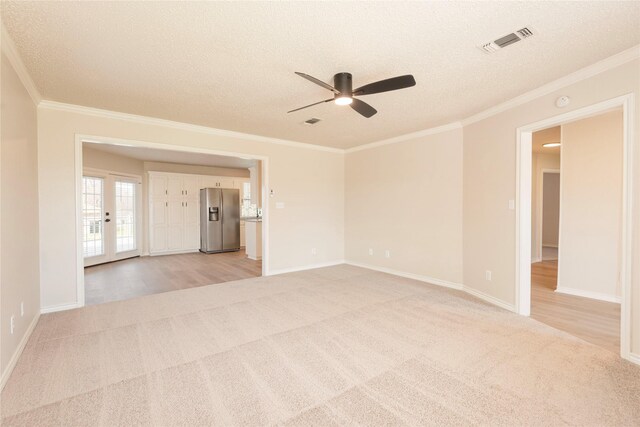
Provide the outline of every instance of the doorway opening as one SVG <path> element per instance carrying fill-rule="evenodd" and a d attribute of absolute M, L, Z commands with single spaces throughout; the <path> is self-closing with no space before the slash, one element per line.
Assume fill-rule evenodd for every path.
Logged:
<path fill-rule="evenodd" d="M 78 136 L 76 140 L 77 178 L 78 306 L 122 300 L 157 293 L 238 280 L 266 275 L 268 215 L 263 200 L 267 183 L 267 158 L 142 142 Z M 214 204 L 201 196 L 214 193 L 221 195 Z M 220 212 L 214 219 L 206 213 L 214 209 Z"/>
<path fill-rule="evenodd" d="M 517 221 L 517 264 L 516 281 L 517 311 L 607 349 L 620 354 L 623 358 L 630 359 L 631 318 L 630 314 L 631 270 L 631 211 L 630 194 L 633 168 L 631 152 L 633 137 L 631 114 L 633 95 L 626 95 L 522 127 L 517 130 L 518 185 L 516 199 Z M 535 152 L 550 142 L 557 143 L 557 158 L 550 157 L 549 144 L 543 154 Z M 555 132 L 559 140 L 541 142 L 544 136 Z M 554 229 L 557 229 L 557 261 L 555 257 Z M 554 208 L 554 191 L 558 207 Z M 554 189 L 556 180 L 559 184 L 559 190 Z"/>

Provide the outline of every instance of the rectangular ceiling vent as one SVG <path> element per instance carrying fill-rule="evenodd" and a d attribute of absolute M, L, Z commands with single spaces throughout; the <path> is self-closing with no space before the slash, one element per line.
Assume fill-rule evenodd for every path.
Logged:
<path fill-rule="evenodd" d="M 305 121 L 304 124 L 309 125 L 314 125 L 322 120 L 318 119 L 319 118 L 312 118 Z"/>
<path fill-rule="evenodd" d="M 525 27 L 521 29 L 509 34 L 499 38 L 491 42 L 485 43 L 479 47 L 486 53 L 493 53 L 501 49 L 519 41 L 525 38 L 527 38 L 533 35 L 532 29 Z"/>

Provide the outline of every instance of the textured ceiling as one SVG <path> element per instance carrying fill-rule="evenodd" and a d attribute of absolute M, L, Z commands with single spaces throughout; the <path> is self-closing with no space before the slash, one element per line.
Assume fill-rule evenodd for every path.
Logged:
<path fill-rule="evenodd" d="M 640 2 L 178 2 L 1 2 L 3 20 L 40 92 L 45 99 L 208 126 L 218 128 L 335 147 L 346 148 L 457 121 L 640 43 Z M 295 75 L 294 71 L 303 71 L 329 83 L 336 72 L 352 72 L 355 86 L 411 72 L 418 82 L 416 87 L 363 97 L 380 112 L 367 120 L 349 108 L 327 103 L 288 115 L 285 111 L 331 97 L 329 92 Z M 477 46 L 526 26 L 535 30 L 535 36 L 487 56 Z M 300 124 L 313 116 L 323 120 L 312 127 Z"/>
<path fill-rule="evenodd" d="M 153 149 L 145 147 L 134 147 L 119 145 L 92 143 L 84 142 L 82 146 L 105 152 L 144 161 L 172 163 L 181 164 L 230 168 L 237 168 L 246 169 L 255 165 L 255 160 L 227 156 L 223 156 L 189 152 Z"/>

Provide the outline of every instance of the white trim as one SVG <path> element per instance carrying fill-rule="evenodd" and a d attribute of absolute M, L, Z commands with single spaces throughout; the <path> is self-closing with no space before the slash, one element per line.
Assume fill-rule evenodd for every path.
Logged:
<path fill-rule="evenodd" d="M 149 252 L 148 256 L 152 257 L 168 255 L 186 254 L 189 253 L 197 253 L 200 251 L 197 249 L 186 249 L 188 250 L 161 251 L 157 252 L 153 252 L 153 253 Z"/>
<path fill-rule="evenodd" d="M 463 286 L 463 291 L 469 294 L 485 301 L 491 304 L 512 312 L 516 312 L 515 306 L 497 298 L 490 295 L 467 286 Z"/>
<path fill-rule="evenodd" d="M 349 261 L 345 261 L 344 263 L 350 265 L 363 268 L 407 278 L 431 284 L 448 288 L 459 290 L 463 290 L 465 288 L 462 284 L 426 276 L 410 273 L 400 271 L 382 267 L 361 263 Z"/>
<path fill-rule="evenodd" d="M 448 124 L 411 133 L 402 135 L 395 137 L 349 148 L 344 150 L 346 154 L 392 144 L 399 143 L 427 136 L 462 128 L 462 124 L 459 122 L 453 122 Z"/>
<path fill-rule="evenodd" d="M 76 193 L 76 205 L 75 209 L 76 221 L 76 302 L 50 308 L 46 312 L 70 309 L 84 306 L 85 302 L 84 281 L 84 262 L 82 246 L 81 220 L 82 180 L 83 167 L 82 162 L 82 148 L 83 142 L 149 148 L 161 150 L 167 150 L 237 157 L 260 160 L 262 168 L 262 213 L 263 222 L 262 231 L 263 235 L 262 244 L 263 261 L 262 266 L 262 276 L 270 275 L 269 262 L 269 223 L 270 213 L 268 196 L 269 192 L 269 157 L 260 155 L 237 153 L 211 149 L 168 144 L 108 137 L 103 137 L 79 134 L 75 134 L 75 171 Z"/>
<path fill-rule="evenodd" d="M 42 307 L 40 311 L 41 314 L 44 314 L 56 312 L 68 310 L 82 307 L 85 304 L 74 303 L 70 303 L 68 304 L 61 304 L 53 306 L 46 307 Z"/>
<path fill-rule="evenodd" d="M 17 50 L 12 38 L 9 35 L 3 23 L 0 21 L 1 41 L 1 46 L 2 52 L 4 52 L 19 78 L 36 106 L 42 101 L 42 97 L 27 70 Z"/>
<path fill-rule="evenodd" d="M 632 353 L 631 352 L 628 356 L 627 360 L 638 365 L 640 365 L 640 354 Z"/>
<path fill-rule="evenodd" d="M 590 291 L 583 290 L 574 288 L 562 287 L 558 286 L 555 291 L 559 293 L 577 296 L 587 298 L 621 304 L 621 297 L 613 295 Z"/>
<path fill-rule="evenodd" d="M 2 391 L 11 374 L 17 363 L 30 337 L 38 322 L 41 313 L 36 313 L 36 314 L 29 325 L 19 344 L 4 370 L 0 379 L 0 391 Z"/>
<path fill-rule="evenodd" d="M 623 107 L 623 154 L 622 243 L 620 280 L 622 284 L 621 295 L 620 353 L 622 358 L 629 359 L 631 347 L 631 301 L 633 248 L 632 244 L 633 234 L 632 198 L 633 190 L 633 153 L 635 140 L 635 95 L 630 93 L 520 127 L 516 129 L 517 146 L 516 169 L 516 275 L 515 279 L 517 312 L 527 316 L 530 312 L 531 281 L 530 276 L 531 224 L 530 211 L 531 189 L 531 145 L 532 133 L 539 130 L 604 113 L 613 109 Z"/>
<path fill-rule="evenodd" d="M 419 281 L 434 285 L 462 291 L 491 304 L 515 313 L 515 308 L 513 305 L 487 294 L 459 283 L 448 281 L 427 276 L 419 275 L 413 273 L 409 273 L 391 269 L 384 267 L 380 267 L 368 264 L 349 261 L 344 261 L 345 264 L 394 275 Z"/>
<path fill-rule="evenodd" d="M 185 131 L 201 133 L 229 138 L 240 139 L 282 145 L 297 148 L 338 153 L 343 153 L 344 150 L 336 148 L 317 145 L 282 139 L 238 132 L 198 125 L 144 116 L 89 107 L 46 100 L 42 100 L 38 106 L 40 108 L 82 114 L 97 117 L 128 121 L 135 123 L 156 126 L 160 126 Z"/>
<path fill-rule="evenodd" d="M 275 270 L 269 272 L 268 276 L 272 276 L 289 273 L 327 267 L 339 265 L 346 263 L 344 260 L 336 260 L 334 261 L 330 261 L 322 263 L 312 264 L 303 266 L 293 267 Z"/>
<path fill-rule="evenodd" d="M 465 126 L 485 119 L 518 106 L 540 97 L 581 81 L 634 60 L 640 58 L 640 44 L 631 48 L 597 62 L 561 78 L 553 81 L 493 107 L 466 118 L 461 121 L 462 125 Z"/>

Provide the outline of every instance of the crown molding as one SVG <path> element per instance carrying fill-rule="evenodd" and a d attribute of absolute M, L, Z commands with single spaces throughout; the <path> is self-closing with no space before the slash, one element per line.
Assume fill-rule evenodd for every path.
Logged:
<path fill-rule="evenodd" d="M 357 146 L 343 150 L 346 154 L 374 148 L 387 145 L 399 143 L 431 135 L 462 128 L 462 124 L 459 122 L 454 122 L 448 124 L 411 133 L 402 135 L 395 137 L 366 144 Z"/>
<path fill-rule="evenodd" d="M 604 59 L 561 78 L 553 81 L 505 102 L 461 120 L 462 126 L 466 126 L 485 119 L 538 98 L 606 71 L 617 67 L 634 60 L 640 58 L 640 44 L 636 46 Z"/>
<path fill-rule="evenodd" d="M 12 39 L 9 35 L 3 23 L 0 20 L 0 39 L 1 49 L 8 59 L 31 98 L 33 102 L 37 105 L 41 102 L 42 98 L 35 84 L 31 78 L 20 56 Z"/>
<path fill-rule="evenodd" d="M 46 100 L 42 100 L 38 106 L 39 108 L 80 114 L 103 118 L 121 120 L 141 124 L 166 127 L 179 130 L 188 131 L 230 138 L 282 145 L 297 148 L 336 153 L 344 153 L 344 149 L 323 146 L 251 134 L 238 132 L 175 121 L 107 110 Z"/>

